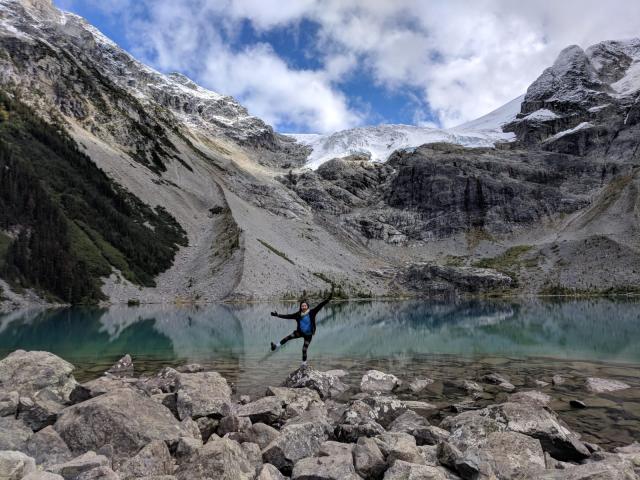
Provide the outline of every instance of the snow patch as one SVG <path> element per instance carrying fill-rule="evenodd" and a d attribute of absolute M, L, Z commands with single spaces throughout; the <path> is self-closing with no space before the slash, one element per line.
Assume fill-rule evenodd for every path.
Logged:
<path fill-rule="evenodd" d="M 552 136 L 546 139 L 545 142 L 549 142 L 557 139 L 569 134 L 575 133 L 575 132 L 594 127 L 590 122 L 583 122 L 575 127 L 559 132 Z"/>
<path fill-rule="evenodd" d="M 546 109 L 539 109 L 529 114 L 523 118 L 523 120 L 544 121 L 559 118 L 559 116 L 550 110 Z"/>

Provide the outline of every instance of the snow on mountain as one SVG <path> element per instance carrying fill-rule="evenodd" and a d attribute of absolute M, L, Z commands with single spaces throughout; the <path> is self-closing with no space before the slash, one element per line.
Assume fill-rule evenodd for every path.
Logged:
<path fill-rule="evenodd" d="M 416 147 L 427 143 L 446 142 L 471 147 L 492 147 L 498 142 L 508 142 L 515 138 L 515 134 L 502 132 L 501 126 L 514 119 L 519 110 L 522 95 L 501 107 L 478 119 L 449 129 L 443 129 L 405 125 L 386 124 L 375 126 L 358 127 L 329 134 L 288 134 L 299 142 L 312 147 L 312 152 L 308 158 L 306 166 L 314 169 L 323 163 L 333 158 L 357 154 L 368 156 L 370 161 L 385 162 L 394 150 Z"/>

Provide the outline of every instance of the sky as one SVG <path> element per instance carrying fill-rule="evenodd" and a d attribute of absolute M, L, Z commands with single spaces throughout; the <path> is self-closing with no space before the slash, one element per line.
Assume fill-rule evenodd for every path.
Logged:
<path fill-rule="evenodd" d="M 577 44 L 585 48 L 602 40 L 640 37 L 640 2 L 636 0 L 539 0 L 530 3 L 505 0 L 77 0 L 54 0 L 54 5 L 82 16 L 139 60 L 162 72 L 181 72 L 204 87 L 236 98 L 253 114 L 273 125 L 278 131 L 296 133 L 326 133 L 362 125 L 389 123 L 450 127 L 478 117 L 521 95 L 566 46 Z"/>

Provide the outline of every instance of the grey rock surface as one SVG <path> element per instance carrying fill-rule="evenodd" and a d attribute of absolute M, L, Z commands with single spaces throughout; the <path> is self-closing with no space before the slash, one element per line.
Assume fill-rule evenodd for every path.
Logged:
<path fill-rule="evenodd" d="M 213 416 L 222 417 L 229 413 L 231 408 L 231 389 L 227 384 L 226 379 L 216 372 L 201 372 L 197 373 L 181 373 L 178 378 L 176 384 L 177 398 L 177 409 L 180 419 L 191 417 L 196 419 L 205 416 Z"/>

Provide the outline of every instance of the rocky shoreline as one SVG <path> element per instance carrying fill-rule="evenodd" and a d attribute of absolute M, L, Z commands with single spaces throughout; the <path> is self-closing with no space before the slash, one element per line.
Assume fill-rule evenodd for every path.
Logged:
<path fill-rule="evenodd" d="M 265 394 L 257 399 L 238 394 L 222 375 L 196 364 L 165 368 L 153 375 L 135 376 L 132 359 L 127 355 L 96 379 L 80 384 L 73 377 L 74 366 L 49 352 L 17 350 L 0 361 L 0 480 L 37 480 L 144 479 L 148 480 L 235 479 L 274 480 L 288 478 L 303 480 L 380 479 L 393 480 L 508 479 L 599 480 L 640 478 L 640 444 L 636 443 L 608 451 L 581 439 L 579 434 L 570 430 L 548 406 L 552 398 L 543 391 L 548 384 L 539 378 L 534 389 L 517 387 L 499 373 L 451 380 L 468 393 L 466 399 L 442 408 L 426 401 L 432 378 L 414 378 L 404 382 L 393 375 L 371 369 L 362 378 L 357 392 L 343 381 L 348 372 L 340 370 L 321 372 L 310 367 L 292 372 L 281 386 L 265 386 Z M 584 388 L 593 392 L 607 392 L 629 388 L 623 382 L 601 378 L 587 378 Z M 410 392 L 414 400 L 401 400 L 402 392 Z M 559 385 L 564 378 L 555 376 L 551 381 Z"/>

